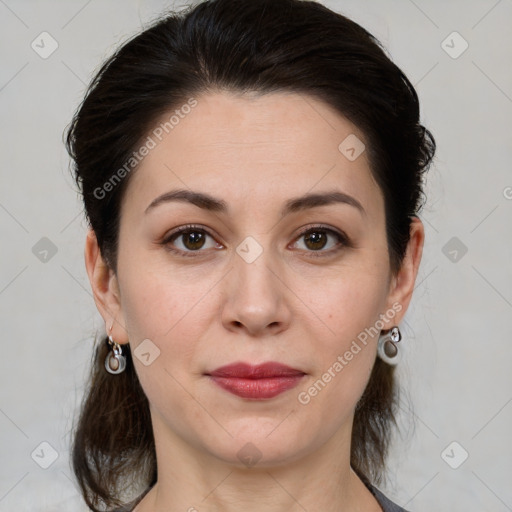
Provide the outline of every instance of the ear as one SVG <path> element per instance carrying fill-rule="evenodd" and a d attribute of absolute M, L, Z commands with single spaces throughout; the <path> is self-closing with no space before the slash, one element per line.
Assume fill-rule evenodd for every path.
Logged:
<path fill-rule="evenodd" d="M 128 339 L 123 317 L 121 305 L 119 288 L 117 278 L 114 272 L 106 263 L 101 254 L 95 233 L 92 228 L 89 228 L 86 239 L 84 254 L 86 267 L 92 289 L 95 302 L 98 309 L 104 320 L 107 327 L 107 334 L 111 334 L 114 340 L 119 344 L 126 343 Z M 109 332 L 110 327 L 113 323 L 112 331 Z"/>
<path fill-rule="evenodd" d="M 411 300 L 423 250 L 424 238 L 424 228 L 420 219 L 415 216 L 411 222 L 410 231 L 410 237 L 401 267 L 396 275 L 392 277 L 387 302 L 387 312 L 391 309 L 397 312 L 394 317 L 386 322 L 385 329 L 390 329 L 393 325 L 398 325 L 403 318 L 407 310 Z"/>

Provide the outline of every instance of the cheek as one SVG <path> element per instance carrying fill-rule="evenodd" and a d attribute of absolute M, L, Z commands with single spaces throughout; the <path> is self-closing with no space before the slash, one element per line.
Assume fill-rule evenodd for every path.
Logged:
<path fill-rule="evenodd" d="M 209 275 L 199 276 L 190 271 L 179 271 L 169 265 L 155 264 L 148 259 L 144 264 L 133 261 L 127 261 L 125 267 L 126 271 L 119 281 L 123 283 L 122 292 L 122 308 L 128 334 L 136 343 L 146 338 L 153 339 L 155 343 L 164 342 L 168 345 L 179 339 L 182 345 L 186 345 L 186 339 L 192 339 L 197 338 L 202 329 L 200 309 L 208 306 L 208 293 L 215 284 L 214 276 Z"/>
<path fill-rule="evenodd" d="M 357 274 L 350 278 L 332 280 L 323 293 L 316 296 L 315 302 L 317 310 L 324 313 L 320 315 L 328 329 L 320 327 L 327 335 L 320 336 L 311 331 L 310 335 L 315 341 L 315 364 L 311 375 L 298 392 L 298 402 L 306 407 L 309 415 L 316 418 L 315 425 L 328 425 L 333 429 L 349 419 L 368 382 L 375 360 L 377 337 L 372 329 L 378 319 L 385 300 L 385 288 L 380 282 L 377 275 Z"/>
<path fill-rule="evenodd" d="M 160 411 L 167 411 L 179 417 L 185 415 L 190 396 L 183 387 L 196 369 L 194 363 L 197 356 L 197 342 L 201 339 L 206 329 L 205 322 L 200 321 L 208 315 L 202 315 L 200 311 L 212 304 L 208 302 L 208 291 L 212 286 L 211 280 L 192 282 L 180 278 L 179 272 L 171 276 L 168 271 L 146 270 L 139 270 L 123 275 L 122 306 L 134 365 L 141 385 L 150 402 Z M 144 341 L 148 347 L 152 361 L 147 366 L 138 355 L 143 351 L 137 347 Z M 136 268 L 146 268 L 141 265 Z M 152 353 L 157 354 L 153 359 Z"/>
<path fill-rule="evenodd" d="M 356 270 L 356 266 L 348 266 L 329 279 L 322 280 L 323 286 L 309 296 L 312 317 L 310 337 L 316 340 L 316 364 L 314 370 L 314 377 L 321 380 L 317 387 L 321 390 L 324 383 L 331 390 L 324 394 L 324 400 L 336 402 L 341 401 L 355 403 L 364 389 L 375 359 L 378 328 L 376 326 L 385 306 L 387 294 L 387 267 L 375 265 Z"/>
<path fill-rule="evenodd" d="M 365 329 L 375 324 L 386 302 L 388 292 L 387 273 L 387 267 L 381 265 L 365 266 L 347 265 L 315 282 L 304 280 L 298 293 L 306 297 L 313 316 L 321 319 L 324 324 L 324 331 L 330 334 L 329 338 L 340 348 Z"/>

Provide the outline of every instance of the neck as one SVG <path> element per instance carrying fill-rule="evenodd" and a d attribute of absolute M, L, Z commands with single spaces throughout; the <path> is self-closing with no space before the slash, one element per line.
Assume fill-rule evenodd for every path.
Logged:
<path fill-rule="evenodd" d="M 155 417 L 153 421 L 158 465 L 158 481 L 139 504 L 134 512 L 237 512 L 241 509 L 247 512 L 300 512 L 318 510 L 325 512 L 375 512 L 382 511 L 374 497 L 350 467 L 350 432 L 339 431 L 314 452 L 287 462 L 280 461 L 260 463 L 247 467 L 232 461 L 224 461 L 195 447 L 166 430 L 164 424 Z"/>

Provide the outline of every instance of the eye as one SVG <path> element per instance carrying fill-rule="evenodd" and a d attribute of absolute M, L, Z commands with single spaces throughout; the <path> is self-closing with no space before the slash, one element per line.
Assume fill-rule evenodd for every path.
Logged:
<path fill-rule="evenodd" d="M 198 255 L 193 253 L 204 252 L 205 245 L 206 245 L 206 249 L 214 247 L 221 248 L 224 246 L 214 241 L 210 244 L 209 248 L 206 243 L 208 237 L 213 240 L 213 236 L 204 229 L 200 227 L 192 225 L 187 225 L 179 228 L 174 231 L 161 242 L 169 252 L 173 252 L 186 257 L 194 257 Z M 179 243 L 175 244 L 176 239 Z M 174 247 L 178 244 L 178 248 Z"/>
<path fill-rule="evenodd" d="M 305 250 L 312 256 L 317 257 L 328 256 L 339 251 L 343 247 L 350 247 L 351 245 L 347 236 L 343 233 L 321 225 L 310 227 L 303 231 L 296 240 L 304 239 Z M 329 250 L 323 250 L 328 244 L 329 238 L 335 239 L 339 243 L 331 243 Z M 292 245 L 295 245 L 299 242 L 296 242 Z"/>
<path fill-rule="evenodd" d="M 193 225 L 186 225 L 178 228 L 169 234 L 161 243 L 167 251 L 186 257 L 195 257 L 206 251 L 201 249 L 215 248 L 219 249 L 223 247 L 220 243 L 216 242 L 211 234 L 202 227 Z M 304 242 L 305 249 L 300 249 L 307 252 L 308 256 L 319 257 L 332 255 L 340 250 L 344 247 L 352 247 L 349 238 L 343 233 L 322 225 L 317 226 L 311 226 L 300 233 L 292 247 L 293 249 L 298 244 L 298 240 L 304 237 Z M 329 239 L 334 239 L 336 242 L 330 244 L 331 248 L 327 250 L 323 250 L 328 245 Z M 212 241 L 208 248 L 207 241 L 209 237 Z"/>

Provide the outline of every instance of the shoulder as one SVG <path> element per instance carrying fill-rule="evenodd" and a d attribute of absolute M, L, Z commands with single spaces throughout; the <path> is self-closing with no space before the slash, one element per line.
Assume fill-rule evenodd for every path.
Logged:
<path fill-rule="evenodd" d="M 384 512 L 409 512 L 393 502 L 388 498 L 378 489 L 371 484 L 367 484 L 370 491 L 374 496 L 377 500 L 381 506 Z"/>

